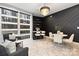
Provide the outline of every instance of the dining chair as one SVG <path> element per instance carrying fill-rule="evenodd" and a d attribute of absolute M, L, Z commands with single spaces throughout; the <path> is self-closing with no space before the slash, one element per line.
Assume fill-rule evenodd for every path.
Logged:
<path fill-rule="evenodd" d="M 60 34 L 61 32 L 62 31 L 57 31 L 57 34 Z"/>
<path fill-rule="evenodd" d="M 53 39 L 54 41 L 54 42 L 58 43 L 62 43 L 62 42 L 63 38 L 62 40 L 63 36 L 59 34 L 55 34 Z"/>
<path fill-rule="evenodd" d="M 63 39 L 64 42 L 73 42 L 74 36 L 74 34 L 72 34 L 69 39 Z"/>
<path fill-rule="evenodd" d="M 49 32 L 49 38 L 53 40 L 53 36 L 52 32 Z"/>

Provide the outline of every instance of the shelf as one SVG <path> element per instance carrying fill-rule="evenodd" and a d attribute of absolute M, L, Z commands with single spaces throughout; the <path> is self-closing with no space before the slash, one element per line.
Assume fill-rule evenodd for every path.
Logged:
<path fill-rule="evenodd" d="M 31 30 L 29 29 L 19 29 L 22 30 Z"/>
<path fill-rule="evenodd" d="M 26 20 L 31 20 L 29 19 L 21 18 L 19 19 Z"/>
<path fill-rule="evenodd" d="M 16 43 L 24 41 L 25 40 L 15 40 L 17 41 L 13 41 Z M 31 38 L 27 39 L 28 40 Z"/>
<path fill-rule="evenodd" d="M 1 16 L 3 16 L 13 18 L 19 18 L 17 16 L 13 16 L 1 14 Z"/>
<path fill-rule="evenodd" d="M 26 19 L 29 20 L 31 19 Z"/>
<path fill-rule="evenodd" d="M 31 24 L 21 23 L 19 24 L 22 25 L 29 25 Z"/>
<path fill-rule="evenodd" d="M 2 29 L 2 31 L 17 31 L 19 29 Z"/>
<path fill-rule="evenodd" d="M 21 36 L 30 35 L 30 32 L 29 34 L 25 34 L 15 35 L 17 36 Z"/>
<path fill-rule="evenodd" d="M 17 25 L 19 23 L 7 22 L 3 22 L 2 20 L 1 24 L 13 24 Z"/>
<path fill-rule="evenodd" d="M 28 33 L 24 34 L 19 34 L 22 36 L 29 35 L 31 34 L 26 34 Z"/>

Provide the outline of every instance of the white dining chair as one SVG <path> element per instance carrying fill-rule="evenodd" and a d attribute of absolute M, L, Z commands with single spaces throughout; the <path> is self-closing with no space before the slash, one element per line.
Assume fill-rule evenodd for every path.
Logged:
<path fill-rule="evenodd" d="M 61 32 L 62 31 L 57 31 L 57 34 L 60 34 Z"/>
<path fill-rule="evenodd" d="M 53 40 L 53 36 L 52 32 L 49 32 L 49 38 Z"/>
<path fill-rule="evenodd" d="M 74 34 L 72 34 L 69 39 L 63 39 L 64 42 L 73 42 L 74 36 Z"/>
<path fill-rule="evenodd" d="M 59 34 L 54 34 L 54 39 L 53 37 L 54 42 L 58 43 L 62 43 L 62 42 L 63 38 L 62 40 L 63 36 Z"/>

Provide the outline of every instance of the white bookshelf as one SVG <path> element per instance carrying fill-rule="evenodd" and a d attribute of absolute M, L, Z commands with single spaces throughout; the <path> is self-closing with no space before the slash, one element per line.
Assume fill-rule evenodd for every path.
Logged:
<path fill-rule="evenodd" d="M 22 30 L 31 30 L 29 29 L 19 29 Z"/>
<path fill-rule="evenodd" d="M 2 29 L 2 31 L 17 31 L 19 29 Z"/>
<path fill-rule="evenodd" d="M 29 38 L 25 38 L 25 39 L 32 39 L 32 14 L 25 12 L 25 11 L 21 11 L 21 10 L 15 10 L 11 8 L 11 9 L 10 8 L 6 8 L 6 7 L 0 7 L 0 18 L 1 20 L 0 20 L 0 29 L 1 31 L 0 31 L 0 34 L 1 36 L 0 36 L 1 39 L 4 39 L 2 37 L 3 36 L 3 33 L 5 34 L 5 33 L 14 33 L 17 32 L 17 34 L 16 34 L 17 37 L 19 34 L 20 36 L 28 36 Z M 11 14 L 13 13 L 14 15 Z M 23 32 L 24 30 L 25 32 Z M 14 15 L 16 15 L 14 16 Z M 4 11 L 3 10 L 4 10 Z M 14 13 L 13 12 L 14 12 Z M 22 33 L 21 32 L 22 32 Z"/>
<path fill-rule="evenodd" d="M 13 18 L 19 18 L 17 16 L 13 16 L 2 14 L 0 15 L 3 16 Z"/>
<path fill-rule="evenodd" d="M 18 36 L 24 36 L 29 35 L 31 34 L 22 34 Z M 19 35 L 14 35 L 17 36 Z"/>
<path fill-rule="evenodd" d="M 1 24 L 11 24 L 18 25 L 18 23 L 8 22 L 3 22 L 2 20 Z"/>

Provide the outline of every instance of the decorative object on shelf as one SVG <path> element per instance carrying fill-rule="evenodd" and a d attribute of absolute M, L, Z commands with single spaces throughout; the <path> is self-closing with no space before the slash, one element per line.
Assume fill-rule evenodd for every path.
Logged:
<path fill-rule="evenodd" d="M 44 6 L 40 8 L 40 11 L 43 16 L 45 16 L 49 13 L 50 9 L 48 6 Z"/>
<path fill-rule="evenodd" d="M 2 20 L 0 21 L 6 22 L 10 22 L 17 23 L 17 18 L 14 18 L 2 16 Z"/>
<path fill-rule="evenodd" d="M 20 18 L 21 18 L 25 19 L 23 20 L 30 19 L 30 15 L 24 13 L 20 13 Z"/>
<path fill-rule="evenodd" d="M 37 27 L 36 26 L 36 31 L 39 31 L 41 29 Z"/>
<path fill-rule="evenodd" d="M 20 19 L 20 23 L 29 24 L 30 24 L 30 20 L 24 20 Z"/>
<path fill-rule="evenodd" d="M 28 33 L 29 35 L 30 31 L 31 30 L 24 30 L 20 31 L 21 34 L 25 34 Z"/>
<path fill-rule="evenodd" d="M 17 11 L 9 10 L 11 9 L 2 8 L 2 14 L 14 16 L 17 16 Z"/>

